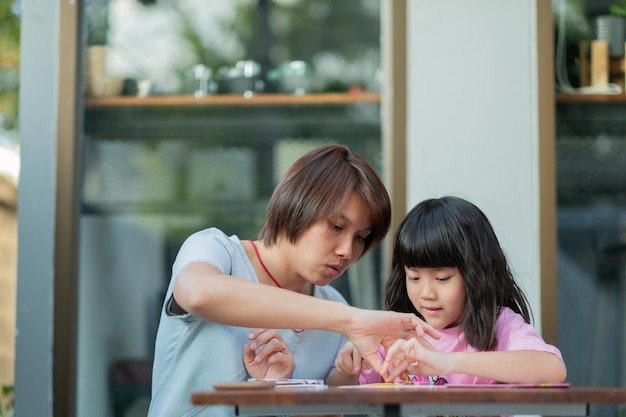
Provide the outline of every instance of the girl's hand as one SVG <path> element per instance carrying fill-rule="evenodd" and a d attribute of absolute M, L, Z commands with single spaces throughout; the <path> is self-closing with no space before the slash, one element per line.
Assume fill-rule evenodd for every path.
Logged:
<path fill-rule="evenodd" d="M 369 368 L 368 364 L 362 357 L 359 351 L 351 342 L 347 342 L 345 346 L 340 351 L 335 361 L 336 370 L 342 375 L 347 376 L 354 376 L 358 377 L 362 371 Z"/>
<path fill-rule="evenodd" d="M 381 374 L 389 382 L 397 378 L 406 379 L 407 374 L 428 376 L 446 374 L 450 372 L 450 365 L 446 362 L 445 354 L 435 350 L 431 344 L 422 337 L 412 337 L 407 340 L 403 339 L 397 340 L 387 351 L 387 355 L 383 364 Z"/>
<path fill-rule="evenodd" d="M 248 337 L 251 342 L 244 347 L 244 364 L 249 376 L 255 378 L 280 379 L 291 378 L 295 367 L 295 362 L 292 354 L 278 331 L 274 329 L 254 329 Z"/>
<path fill-rule="evenodd" d="M 441 337 L 439 332 L 413 314 L 387 311 L 367 310 L 357 310 L 352 319 L 352 328 L 346 332 L 346 336 L 359 351 L 362 356 L 376 372 L 383 375 L 382 371 L 383 361 L 377 352 L 381 344 L 387 349 L 397 340 L 410 334 L 421 337 L 427 334 L 436 339 Z"/>
<path fill-rule="evenodd" d="M 362 358 L 361 354 L 352 343 L 348 342 L 339 352 L 335 362 L 335 370 L 326 383 L 331 386 L 346 385 L 357 385 L 361 371 L 368 368 L 367 363 Z"/>
<path fill-rule="evenodd" d="M 345 346 L 340 350 L 335 361 L 336 370 L 343 376 L 358 376 L 363 368 L 361 353 L 357 350 L 351 342 L 347 342 Z"/>

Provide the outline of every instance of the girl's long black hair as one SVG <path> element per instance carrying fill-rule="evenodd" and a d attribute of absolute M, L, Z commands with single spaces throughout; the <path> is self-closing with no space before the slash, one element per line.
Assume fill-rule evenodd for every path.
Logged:
<path fill-rule="evenodd" d="M 466 291 L 466 308 L 459 322 L 468 344 L 482 351 L 493 350 L 496 345 L 496 321 L 502 307 L 508 307 L 522 315 L 528 324 L 532 318 L 527 298 L 514 279 L 505 255 L 490 223 L 482 211 L 473 204 L 461 198 L 449 196 L 436 199 L 428 199 L 418 204 L 405 216 L 396 233 L 394 243 L 391 275 L 386 284 L 385 295 L 385 308 L 389 310 L 414 313 L 422 318 L 411 302 L 407 293 L 405 267 L 432 268 L 457 267 L 463 277 Z"/>

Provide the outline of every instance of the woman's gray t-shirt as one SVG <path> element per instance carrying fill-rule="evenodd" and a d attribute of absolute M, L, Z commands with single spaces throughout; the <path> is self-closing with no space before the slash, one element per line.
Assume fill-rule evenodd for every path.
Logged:
<path fill-rule="evenodd" d="M 248 341 L 247 337 L 252 329 L 224 325 L 200 319 L 189 314 L 173 315 L 169 310 L 174 282 L 178 274 L 186 265 L 197 261 L 210 263 L 226 274 L 259 283 L 238 236 L 228 236 L 218 229 L 210 228 L 194 233 L 184 242 L 178 253 L 172 269 L 172 276 L 165 298 L 156 339 L 152 381 L 152 397 L 148 417 L 231 416 L 235 414 L 233 407 L 209 406 L 193 406 L 190 401 L 191 392 L 212 389 L 214 382 L 243 381 L 249 377 L 243 363 L 243 350 Z M 290 330 L 281 330 L 281 335 L 294 356 L 296 366 L 292 378 L 325 379 L 332 373 L 336 356 L 347 340 L 339 333 L 317 330 L 306 330 L 300 333 Z M 320 287 L 316 285 L 314 297 L 347 303 L 340 293 L 331 286 Z"/>

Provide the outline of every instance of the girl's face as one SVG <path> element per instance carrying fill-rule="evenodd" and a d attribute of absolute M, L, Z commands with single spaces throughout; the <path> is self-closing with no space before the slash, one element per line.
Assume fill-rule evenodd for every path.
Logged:
<path fill-rule="evenodd" d="M 427 323 L 437 329 L 442 329 L 457 326 L 464 311 L 466 300 L 466 294 L 464 280 L 458 268 L 405 268 L 407 293 L 413 305 Z"/>

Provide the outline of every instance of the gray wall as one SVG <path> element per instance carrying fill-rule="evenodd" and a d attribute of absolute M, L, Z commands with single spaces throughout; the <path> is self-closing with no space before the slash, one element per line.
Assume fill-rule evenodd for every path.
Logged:
<path fill-rule="evenodd" d="M 21 167 L 18 201 L 18 279 L 15 381 L 15 417 L 41 416 L 52 416 L 52 402 L 53 280 L 55 201 L 56 186 L 57 102 L 58 18 L 59 0 L 33 0 L 22 2 L 20 92 Z"/>
<path fill-rule="evenodd" d="M 480 207 L 490 220 L 532 305 L 536 326 L 540 328 L 539 211 L 539 171 L 538 95 L 537 64 L 535 0 L 498 1 L 494 0 L 450 0 L 444 1 L 408 0 L 408 153 L 407 161 L 408 173 L 407 210 L 425 198 L 453 194 L 469 199 Z"/>

